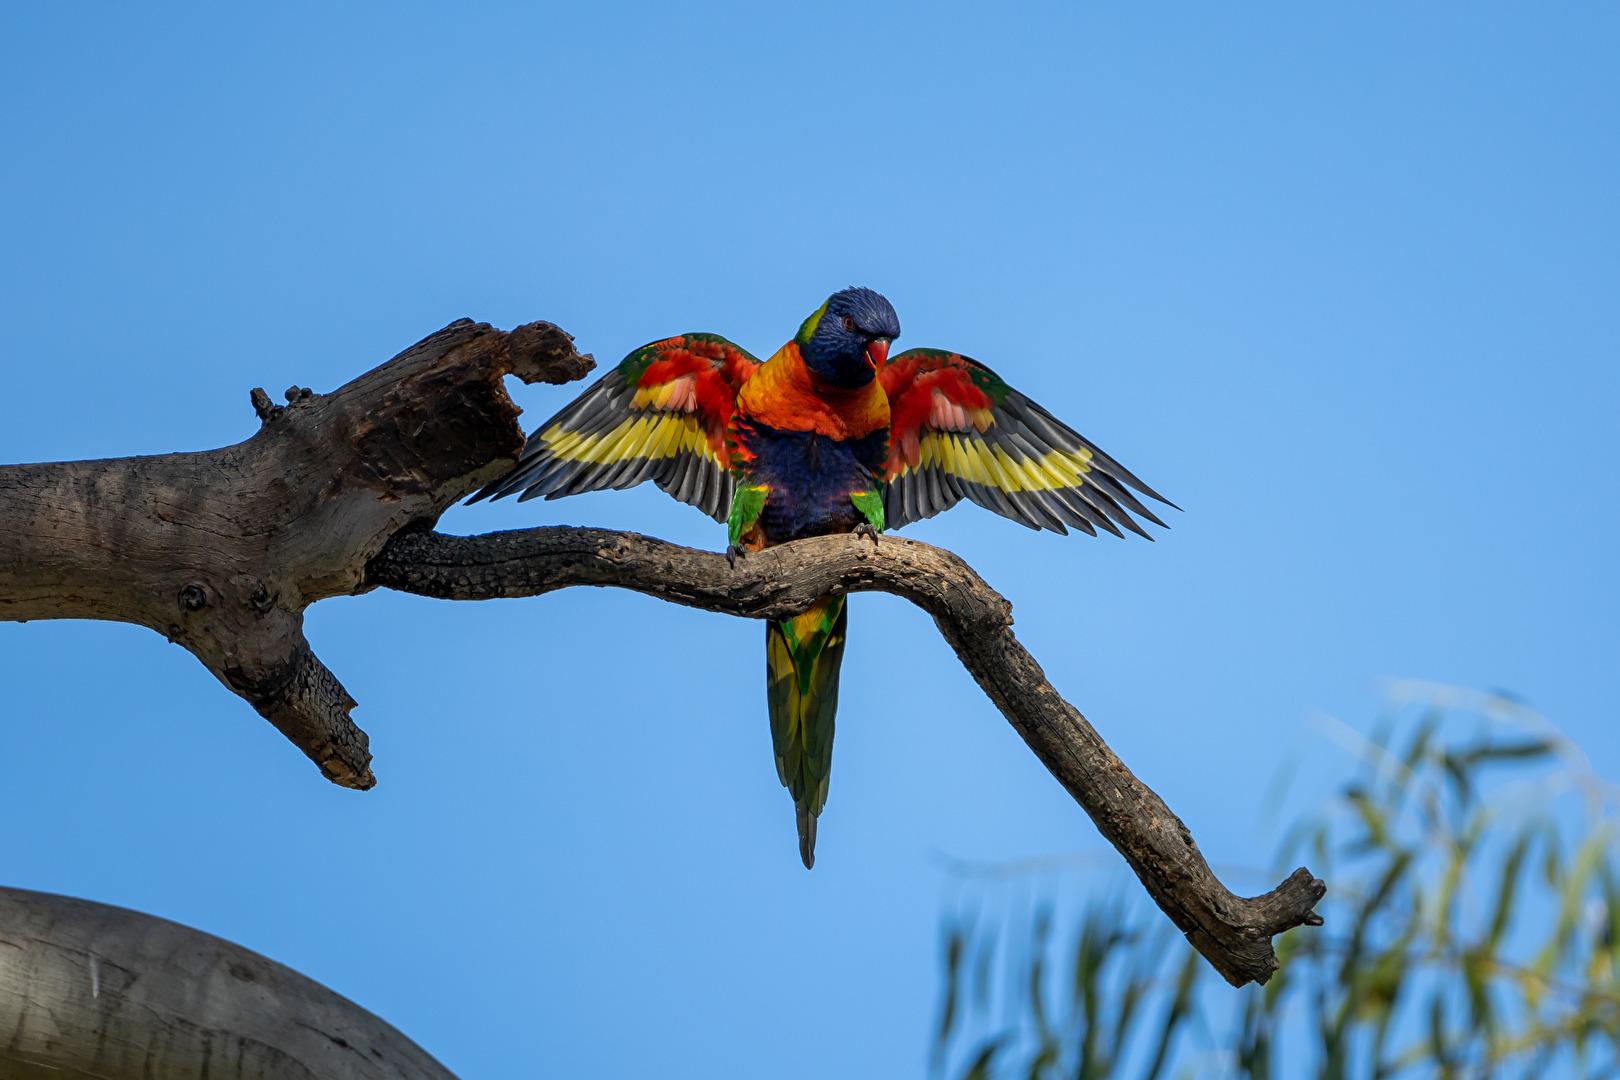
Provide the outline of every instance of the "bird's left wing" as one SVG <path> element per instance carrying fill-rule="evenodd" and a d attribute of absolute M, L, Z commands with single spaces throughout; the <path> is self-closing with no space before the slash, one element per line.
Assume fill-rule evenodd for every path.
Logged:
<path fill-rule="evenodd" d="M 649 479 L 674 497 L 695 506 L 722 523 L 727 519 L 733 490 L 728 433 L 738 389 L 759 365 L 758 359 L 721 336 L 703 333 L 691 333 L 655 342 L 634 351 L 582 395 L 539 428 L 527 441 L 515 470 L 480 490 L 470 501 L 522 491 L 520 501 L 541 496 L 550 499 L 597 490 L 628 488 Z"/>
<path fill-rule="evenodd" d="M 1147 537 L 1131 514 L 1164 525 L 1129 489 L 1173 505 L 1084 438 L 1004 382 L 987 367 L 967 357 L 943 350 L 910 349 L 890 359 L 878 375 L 891 407 L 890 450 L 883 475 L 886 524 L 892 528 L 935 515 L 965 498 L 1029 527 L 1064 532 L 1071 525 L 1095 536 L 1097 527 L 1121 536 L 1119 525 Z"/>

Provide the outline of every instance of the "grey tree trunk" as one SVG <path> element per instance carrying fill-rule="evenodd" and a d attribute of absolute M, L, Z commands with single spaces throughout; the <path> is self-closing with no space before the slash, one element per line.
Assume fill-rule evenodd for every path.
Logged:
<path fill-rule="evenodd" d="M 456 1080 L 452 1074 L 399 1031 L 357 1005 L 292 970 L 222 939 L 163 919 L 107 905 L 0 886 L 0 1076 L 7 1080 Z"/>

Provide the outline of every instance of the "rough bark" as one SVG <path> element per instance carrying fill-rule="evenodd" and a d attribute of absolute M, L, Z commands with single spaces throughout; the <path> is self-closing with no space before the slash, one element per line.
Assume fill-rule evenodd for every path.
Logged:
<path fill-rule="evenodd" d="M 327 396 L 293 388 L 283 408 L 256 389 L 251 398 L 264 426 L 246 442 L 208 453 L 0 468 L 0 619 L 101 618 L 145 624 L 187 647 L 221 680 L 273 722 L 337 783 L 362 788 L 372 785 L 366 737 L 348 716 L 355 703 L 311 652 L 301 633 L 302 610 L 316 600 L 382 586 L 455 600 L 534 595 L 572 585 L 621 586 L 707 610 L 755 618 L 783 618 L 831 591 L 883 590 L 904 596 L 925 609 L 997 707 L 1133 867 L 1154 899 L 1228 981 L 1266 981 L 1276 964 L 1269 939 L 1290 927 L 1321 922 L 1311 911 L 1325 887 L 1303 869 L 1263 897 L 1237 898 L 1216 880 L 1180 819 L 1113 754 L 1082 715 L 1059 696 L 1011 631 L 1010 605 L 950 552 L 888 536 L 877 543 L 846 536 L 809 539 L 745 557 L 732 569 L 723 557 L 625 533 L 557 527 L 458 539 L 429 532 L 445 508 L 510 467 L 524 439 L 500 376 L 560 382 L 581 377 L 592 365 L 555 326 L 538 322 L 507 333 L 462 320 Z"/>
<path fill-rule="evenodd" d="M 0 1076 L 13 1080 L 453 1080 L 453 1075 L 403 1034 L 360 1007 L 290 969 L 229 942 L 166 920 L 111 906 L 42 893 L 0 887 Z"/>
<path fill-rule="evenodd" d="M 508 333 L 463 319 L 326 396 L 293 386 L 279 407 L 259 388 L 249 395 L 262 427 L 243 443 L 211 451 L 135 458 L 0 466 L 0 619 L 90 618 L 140 623 L 182 645 L 304 751 L 336 783 L 362 789 L 373 785 L 367 736 L 349 718 L 355 702 L 311 651 L 302 633 L 303 610 L 318 599 L 356 592 L 366 560 L 403 528 L 434 521 L 450 505 L 505 469 L 525 440 L 501 376 L 563 383 L 584 376 L 593 363 L 573 350 L 570 337 L 549 323 L 533 323 Z"/>

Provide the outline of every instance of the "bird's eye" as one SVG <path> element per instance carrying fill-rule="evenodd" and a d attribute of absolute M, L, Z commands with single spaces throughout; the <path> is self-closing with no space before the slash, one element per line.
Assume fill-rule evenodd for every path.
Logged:
<path fill-rule="evenodd" d="M 856 327 L 855 320 L 850 316 L 847 315 L 843 317 L 843 325 L 846 331 L 854 331 Z"/>

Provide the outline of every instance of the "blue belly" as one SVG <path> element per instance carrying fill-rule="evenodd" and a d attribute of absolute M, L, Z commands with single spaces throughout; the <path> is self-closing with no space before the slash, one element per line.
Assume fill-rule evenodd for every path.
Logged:
<path fill-rule="evenodd" d="M 878 490 L 876 477 L 887 454 L 887 432 L 881 429 L 859 440 L 837 440 L 811 432 L 785 431 L 743 421 L 738 424 L 738 439 L 755 457 L 747 466 L 746 485 L 765 485 L 771 489 L 759 520 L 767 542 L 774 544 L 810 536 L 852 531 L 864 518 L 849 499 L 853 492 Z"/>

